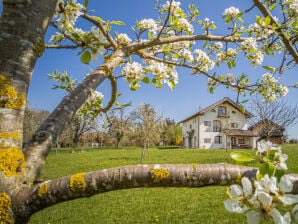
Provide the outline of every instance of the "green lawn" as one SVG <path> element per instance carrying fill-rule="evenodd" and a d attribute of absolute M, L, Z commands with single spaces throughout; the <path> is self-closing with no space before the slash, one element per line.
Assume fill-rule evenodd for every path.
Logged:
<path fill-rule="evenodd" d="M 57 224 L 61 223 L 82 224 L 82 223 L 91 224 L 129 224 L 134 223 L 138 224 L 157 223 L 169 224 L 208 223 L 227 223 L 231 224 L 235 223 L 246 223 L 245 217 L 241 215 L 232 214 L 225 211 L 223 202 L 227 197 L 225 192 L 227 187 L 208 187 L 204 188 L 156 188 L 123 190 L 105 193 L 86 199 L 80 199 L 60 204 L 43 210 L 33 216 L 30 223 L 35 224 Z M 84 171 L 89 171 L 118 166 L 138 164 L 140 159 L 141 149 L 134 148 L 127 149 L 92 149 L 85 152 L 77 153 L 70 153 L 66 151 L 51 152 L 45 165 L 42 176 L 44 179 L 55 178 Z M 183 149 L 149 149 L 147 152 L 145 163 L 195 163 L 199 164 L 206 163 L 221 163 L 223 162 L 232 163 L 229 157 L 229 153 L 224 150 L 205 150 Z M 283 145 L 283 151 L 290 156 L 288 162 L 289 172 L 298 173 L 298 145 Z"/>

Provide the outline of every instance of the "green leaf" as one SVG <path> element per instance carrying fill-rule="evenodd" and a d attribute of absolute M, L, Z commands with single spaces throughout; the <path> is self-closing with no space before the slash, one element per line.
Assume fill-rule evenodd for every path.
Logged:
<path fill-rule="evenodd" d="M 270 6 L 269 10 L 271 11 L 276 8 L 279 4 L 277 1 L 275 4 L 274 2 L 274 4 Z"/>
<path fill-rule="evenodd" d="M 244 105 L 240 105 L 239 107 L 242 113 L 245 113 L 245 109 Z"/>
<path fill-rule="evenodd" d="M 93 18 L 100 22 L 105 22 L 105 20 L 104 20 L 100 17 L 96 16 L 92 16 Z"/>
<path fill-rule="evenodd" d="M 269 71 L 274 72 L 275 70 L 275 68 L 270 66 L 262 66 L 263 68 Z"/>
<path fill-rule="evenodd" d="M 230 153 L 230 157 L 237 162 L 243 163 L 247 162 L 251 162 L 251 161 L 255 160 L 255 157 L 250 154 L 246 152 L 240 151 L 234 151 Z"/>
<path fill-rule="evenodd" d="M 146 83 L 146 84 L 150 83 L 150 81 L 149 77 L 145 76 L 142 80 L 142 82 Z"/>
<path fill-rule="evenodd" d="M 153 39 L 154 37 L 153 33 L 152 32 L 148 32 L 148 39 Z"/>
<path fill-rule="evenodd" d="M 120 25 L 122 26 L 126 24 L 125 23 L 121 21 L 117 20 L 113 20 L 109 23 L 111 24 Z"/>
<path fill-rule="evenodd" d="M 241 22 L 243 22 L 243 19 L 239 16 L 236 18 Z"/>
<path fill-rule="evenodd" d="M 80 61 L 85 64 L 89 64 L 89 63 L 91 59 L 91 53 L 88 51 L 84 51 L 82 55 L 81 56 Z"/>
<path fill-rule="evenodd" d="M 267 26 L 271 23 L 271 19 L 270 16 L 266 16 L 265 21 L 265 25 Z"/>
<path fill-rule="evenodd" d="M 171 89 L 171 90 L 175 90 L 174 89 L 176 85 L 174 81 L 174 79 L 173 81 L 172 79 L 168 81 L 168 84 Z"/>
<path fill-rule="evenodd" d="M 84 0 L 83 8 L 85 12 L 88 6 L 89 1 L 88 0 Z"/>

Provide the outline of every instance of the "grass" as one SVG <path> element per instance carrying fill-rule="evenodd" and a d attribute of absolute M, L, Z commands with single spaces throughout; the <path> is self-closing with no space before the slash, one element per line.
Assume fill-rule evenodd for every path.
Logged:
<path fill-rule="evenodd" d="M 80 199 L 59 204 L 43 210 L 33 216 L 30 223 L 35 224 L 41 223 L 60 224 L 60 223 L 115 224 L 126 224 L 169 223 L 173 224 L 196 223 L 210 223 L 214 224 L 225 223 L 246 223 L 246 218 L 242 215 L 232 214 L 227 212 L 223 206 L 223 202 L 227 197 L 225 192 L 227 188 L 214 186 L 215 187 L 197 188 L 154 188 L 122 190 L 100 194 L 87 199 Z M 121 149 L 90 149 L 85 152 L 79 153 L 70 153 L 66 151 L 51 152 L 44 167 L 42 177 L 45 179 L 50 179 L 85 171 L 89 171 L 131 164 L 138 164 L 140 159 L 141 149 L 133 148 L 125 148 Z M 199 164 L 204 163 L 213 163 L 232 162 L 229 157 L 229 153 L 224 150 L 206 150 L 184 149 L 150 149 L 147 151 L 145 163 L 195 163 Z M 298 145 L 285 145 L 282 150 L 289 155 L 288 164 L 289 168 L 289 172 L 298 173 Z"/>

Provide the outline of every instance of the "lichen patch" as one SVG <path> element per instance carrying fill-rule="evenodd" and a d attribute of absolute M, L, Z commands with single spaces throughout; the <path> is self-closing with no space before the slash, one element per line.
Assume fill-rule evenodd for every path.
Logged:
<path fill-rule="evenodd" d="M 85 174 L 86 173 L 78 173 L 76 174 L 75 174 L 71 176 L 69 185 L 71 190 L 74 192 L 84 192 L 86 190 L 86 186 L 87 186 L 84 178 Z"/>
<path fill-rule="evenodd" d="M 166 180 L 169 176 L 169 171 L 165 169 L 161 168 L 152 168 L 150 169 L 151 177 L 154 183 L 159 183 L 164 180 Z"/>

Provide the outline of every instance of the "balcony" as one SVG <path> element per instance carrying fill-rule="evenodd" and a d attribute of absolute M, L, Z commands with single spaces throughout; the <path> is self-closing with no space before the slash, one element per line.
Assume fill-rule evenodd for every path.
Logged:
<path fill-rule="evenodd" d="M 224 112 L 220 112 L 218 111 L 217 117 L 220 118 L 230 118 L 230 113 Z"/>

